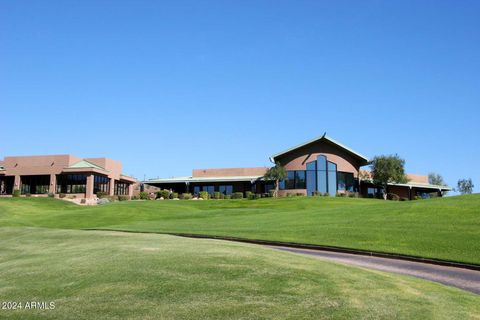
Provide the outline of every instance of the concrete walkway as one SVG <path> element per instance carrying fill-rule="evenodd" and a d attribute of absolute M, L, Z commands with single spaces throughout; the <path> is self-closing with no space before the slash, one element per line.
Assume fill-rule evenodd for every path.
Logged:
<path fill-rule="evenodd" d="M 318 250 L 301 249 L 276 246 L 268 246 L 268 247 L 300 254 L 315 256 L 321 259 L 330 260 L 350 265 L 358 266 L 367 268 L 417 277 L 455 287 L 478 294 L 480 295 L 480 271 L 464 269 L 453 267 L 441 266 L 425 263 L 408 261 L 369 256 Z"/>

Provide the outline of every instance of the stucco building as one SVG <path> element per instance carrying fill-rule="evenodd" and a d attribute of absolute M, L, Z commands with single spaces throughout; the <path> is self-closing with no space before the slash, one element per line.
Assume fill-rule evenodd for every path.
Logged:
<path fill-rule="evenodd" d="M 374 185 L 369 177 L 369 173 L 361 169 L 369 164 L 369 159 L 365 156 L 325 135 L 321 136 L 276 154 L 270 157 L 272 163 L 279 163 L 286 168 L 288 177 L 285 181 L 281 181 L 279 195 L 285 195 L 292 193 L 310 196 L 317 193 L 334 195 L 338 193 L 357 192 L 365 197 L 377 197 L 382 191 L 379 187 Z M 143 182 L 146 184 L 175 191 L 180 193 L 187 192 L 197 194 L 201 191 L 227 193 L 250 191 L 256 193 L 266 193 L 273 188 L 273 182 L 264 180 L 263 175 L 269 169 L 266 167 L 251 168 L 197 169 L 192 170 L 192 175 L 187 177 L 153 179 Z M 409 182 L 405 184 L 389 184 L 387 192 L 406 199 L 412 199 L 417 196 L 424 197 L 435 192 L 440 196 L 446 191 L 450 191 L 448 187 L 443 186 L 429 185 L 427 176 L 408 174 Z"/>
<path fill-rule="evenodd" d="M 121 162 L 107 158 L 80 158 L 70 155 L 47 155 L 45 156 L 18 156 L 6 157 L 0 164 L 0 195 L 11 195 L 14 190 L 20 190 L 21 194 L 42 195 L 63 193 L 81 198 L 93 198 L 99 191 L 111 195 L 120 195 L 131 196 L 136 179 L 122 174 L 122 167 Z"/>

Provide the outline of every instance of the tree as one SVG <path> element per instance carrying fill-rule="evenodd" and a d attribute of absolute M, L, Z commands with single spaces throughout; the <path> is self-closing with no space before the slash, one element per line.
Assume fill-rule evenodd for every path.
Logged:
<path fill-rule="evenodd" d="M 429 173 L 428 178 L 429 184 L 441 186 L 446 186 L 446 184 L 443 178 L 440 174 L 434 173 Z"/>
<path fill-rule="evenodd" d="M 387 188 L 389 183 L 404 183 L 409 182 L 405 174 L 404 166 L 406 161 L 402 159 L 396 154 L 387 156 L 383 155 L 374 157 L 371 163 L 371 167 L 373 180 L 374 184 L 378 185 L 383 187 L 383 196 L 386 201 L 387 198 Z"/>
<path fill-rule="evenodd" d="M 285 180 L 287 177 L 287 172 L 285 168 L 278 162 L 273 167 L 269 168 L 265 174 L 264 175 L 264 179 L 268 181 L 273 181 L 275 182 L 275 186 L 274 197 L 278 197 L 279 181 L 281 180 Z"/>
<path fill-rule="evenodd" d="M 473 191 L 474 186 L 472 181 L 469 177 L 469 179 L 462 179 L 458 181 L 457 186 L 457 191 L 459 191 L 462 195 L 465 194 L 471 194 Z"/>

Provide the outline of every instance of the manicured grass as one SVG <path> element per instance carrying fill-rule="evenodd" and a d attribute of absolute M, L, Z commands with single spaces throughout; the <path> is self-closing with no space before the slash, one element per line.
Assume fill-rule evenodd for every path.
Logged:
<path fill-rule="evenodd" d="M 0 199 L 0 226 L 32 226 L 56 228 L 109 228 L 113 229 L 155 232 L 173 232 L 228 236 L 337 246 L 412 255 L 463 262 L 480 264 L 480 194 L 475 195 L 403 202 L 396 202 L 368 199 L 328 198 L 293 198 L 250 200 L 173 201 L 141 201 L 123 202 L 93 207 L 82 207 L 52 199 Z"/>
<path fill-rule="evenodd" d="M 252 245 L 220 241 L 179 238 L 165 235 L 93 231 L 63 230 L 18 227 L 14 228 L 0 228 L 0 296 L 2 301 L 43 301 L 55 303 L 55 310 L 0 310 L 0 319 L 229 319 L 467 319 L 477 319 L 480 312 L 480 296 L 419 279 L 350 267 Z M 66 212 L 90 215 L 88 210 L 78 212 L 66 205 Z M 31 208 L 48 202 L 31 200 Z M 162 203 L 147 206 L 169 207 Z M 59 208 L 57 203 L 50 202 L 50 206 Z"/>

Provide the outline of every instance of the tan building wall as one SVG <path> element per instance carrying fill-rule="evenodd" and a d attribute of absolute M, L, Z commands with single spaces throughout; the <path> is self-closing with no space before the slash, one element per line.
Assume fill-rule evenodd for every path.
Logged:
<path fill-rule="evenodd" d="M 241 176 L 263 176 L 268 169 L 267 167 L 255 167 L 253 168 L 225 168 L 203 169 L 192 169 L 192 177 L 218 177 Z"/>

